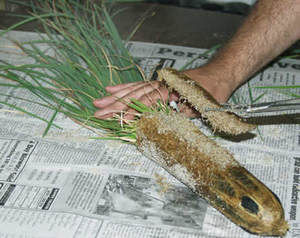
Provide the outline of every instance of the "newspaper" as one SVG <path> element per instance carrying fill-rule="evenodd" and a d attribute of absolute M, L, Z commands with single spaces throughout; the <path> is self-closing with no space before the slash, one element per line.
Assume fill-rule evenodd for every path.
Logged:
<path fill-rule="evenodd" d="M 186 238 L 203 237 L 255 237 L 230 221 L 156 164 L 143 156 L 133 145 L 111 141 L 102 141 L 89 139 L 94 133 L 78 125 L 62 115 L 55 117 L 55 124 L 64 129 L 52 127 L 45 138 L 41 136 L 47 126 L 45 122 L 16 111 L 4 105 L 0 105 L 0 237 L 106 237 L 126 237 L 130 238 L 151 237 L 182 237 Z M 229 149 L 238 161 L 263 182 L 280 198 L 285 211 L 285 215 L 291 228 L 286 237 L 300 237 L 300 204 L 299 200 L 300 180 L 300 130 L 297 114 L 287 118 L 291 120 L 285 123 L 278 121 L 276 114 L 269 117 L 258 118 L 264 122 L 252 136 L 234 141 L 229 141 L 220 137 L 216 138 L 217 142 Z M 139 42 L 131 42 L 126 46 L 151 78 L 155 78 L 154 72 L 157 68 L 169 66 L 179 69 L 188 64 L 190 68 L 202 65 L 208 60 L 209 56 L 202 56 L 206 49 L 200 49 Z M 288 98 L 288 94 L 280 91 L 257 89 L 256 85 L 300 85 L 300 60 L 285 59 L 273 63 L 240 88 L 231 100 L 241 100 L 245 103 L 249 102 L 263 94 L 259 101 Z M 47 118 L 52 118 L 53 112 L 27 102 L 19 101 L 9 95 L 23 95 L 33 100 L 33 96 L 19 90 L 0 87 L 1 99 L 26 108 Z M 19 64 L 28 62 L 27 58 L 19 52 L 9 40 L 0 38 L 0 58 Z M 34 39 L 38 37 L 35 33 L 23 32 L 10 32 L 11 37 L 20 40 Z M 210 130 L 199 120 L 193 120 L 205 134 L 211 134 Z M 292 91 L 299 94 L 299 88 Z M 0 82 L 6 82 L 1 77 Z"/>

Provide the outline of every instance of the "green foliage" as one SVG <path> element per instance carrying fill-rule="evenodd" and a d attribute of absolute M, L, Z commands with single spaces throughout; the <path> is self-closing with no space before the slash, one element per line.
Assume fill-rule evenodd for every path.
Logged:
<path fill-rule="evenodd" d="M 0 76 L 13 82 L 0 86 L 25 88 L 40 99 L 38 104 L 54 110 L 54 116 L 48 121 L 47 133 L 57 112 L 63 113 L 82 125 L 89 127 L 108 130 L 118 137 L 127 137 L 125 132 L 132 131 L 132 127 L 126 124 L 120 125 L 119 119 L 102 120 L 96 119 L 93 115 L 96 110 L 93 104 L 94 99 L 107 95 L 105 90 L 106 86 L 143 80 L 140 70 L 128 52 L 104 4 L 95 4 L 90 0 L 82 4 L 74 0 L 53 1 L 49 0 L 36 0 L 31 6 L 34 14 L 19 23 L 2 32 L 0 36 L 25 23 L 36 20 L 44 27 L 45 34 L 40 34 L 40 39 L 26 42 L 13 41 L 27 56 L 33 59 L 34 63 L 17 66 L 3 61 L 0 67 Z M 14 105 L 8 105 L 14 108 L 42 120 L 46 120 Z M 46 45 L 50 49 L 42 50 L 41 45 Z M 134 134 L 126 133 L 130 139 L 134 138 Z"/>

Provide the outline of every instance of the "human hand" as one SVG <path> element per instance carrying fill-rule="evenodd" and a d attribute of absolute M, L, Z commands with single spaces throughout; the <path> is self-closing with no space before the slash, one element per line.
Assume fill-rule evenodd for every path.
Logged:
<path fill-rule="evenodd" d="M 147 82 L 138 82 L 123 84 L 118 84 L 120 85 L 106 87 L 106 90 L 112 95 L 95 100 L 94 105 L 100 109 L 95 112 L 95 117 L 102 119 L 112 118 L 114 114 L 122 112 L 124 113 L 123 118 L 128 120 L 134 118 L 136 114 L 136 111 L 128 106 L 131 98 L 137 99 L 144 104 L 148 106 L 156 105 L 157 100 L 161 100 L 162 102 L 171 101 L 178 101 L 180 96 L 176 93 L 169 93 L 167 88 L 159 81 L 149 81 Z M 207 70 L 203 67 L 195 69 L 189 70 L 183 72 L 198 84 L 208 91 L 218 102 L 225 102 L 231 94 L 232 90 L 226 83 L 221 81 L 209 74 L 209 70 Z M 193 109 L 185 105 L 180 105 L 179 110 L 189 116 L 197 116 Z"/>
<path fill-rule="evenodd" d="M 124 112 L 123 119 L 133 119 L 136 113 L 136 111 L 128 106 L 128 103 L 130 103 L 130 99 L 133 98 L 137 99 L 145 105 L 150 106 L 156 104 L 157 100 L 162 100 L 160 101 L 165 102 L 169 99 L 170 101 L 174 100 L 178 100 L 178 96 L 174 93 L 169 94 L 167 88 L 163 86 L 161 82 L 155 81 L 150 81 L 146 82 L 137 82 L 124 84 L 120 84 L 115 86 L 110 86 L 106 87 L 106 91 L 112 95 L 95 100 L 94 105 L 101 110 L 95 111 L 95 117 L 102 119 L 106 119 L 112 117 L 116 113 Z"/>

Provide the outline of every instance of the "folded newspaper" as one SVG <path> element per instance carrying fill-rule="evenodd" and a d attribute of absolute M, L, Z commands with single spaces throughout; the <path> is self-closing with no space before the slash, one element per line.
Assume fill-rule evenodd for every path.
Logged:
<path fill-rule="evenodd" d="M 56 116 L 55 123 L 65 129 L 51 128 L 46 137 L 41 137 L 46 127 L 45 123 L 0 104 L 0 237 L 106 237 L 126 237 L 130 238 L 151 237 L 255 237 L 231 222 L 182 184 L 153 162 L 141 155 L 134 146 L 112 141 L 102 141 L 89 139 L 94 134 L 60 114 Z M 300 203 L 299 199 L 300 183 L 300 114 L 295 113 L 284 117 L 275 114 L 259 118 L 260 126 L 251 137 L 232 141 L 216 138 L 217 142 L 232 152 L 237 160 L 278 195 L 285 210 L 285 215 L 291 227 L 286 237 L 300 237 Z M 248 103 L 258 98 L 259 102 L 286 99 L 288 92 L 257 88 L 257 86 L 284 86 L 300 85 L 300 60 L 284 59 L 274 63 L 265 69 L 238 90 L 230 100 L 236 102 Z M 188 63 L 191 68 L 202 65 L 207 61 L 207 57 L 198 57 L 206 50 L 193 48 L 138 42 L 130 42 L 127 46 L 130 52 L 148 74 L 155 78 L 154 71 L 165 66 L 179 69 Z M 53 112 L 30 102 L 18 101 L 13 96 L 19 95 L 26 96 L 20 89 L 10 88 L 0 88 L 1 100 L 20 106 L 47 118 L 52 118 Z M 19 64 L 27 63 L 28 59 L 5 38 L 0 38 L 0 58 Z M 20 40 L 36 39 L 37 35 L 33 33 L 12 31 L 8 34 Z M 210 135 L 210 130 L 199 120 L 193 121 L 205 134 Z M 294 89 L 293 93 L 299 93 L 299 89 Z M 6 81 L 0 78 L 1 83 Z"/>

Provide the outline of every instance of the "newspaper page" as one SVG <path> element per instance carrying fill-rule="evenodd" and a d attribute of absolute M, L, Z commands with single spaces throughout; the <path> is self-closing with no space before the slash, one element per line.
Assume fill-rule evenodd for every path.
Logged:
<path fill-rule="evenodd" d="M 231 222 L 206 202 L 156 164 L 142 155 L 133 145 L 112 141 L 106 141 L 90 139 L 96 133 L 82 127 L 60 114 L 55 117 L 54 124 L 46 136 L 41 137 L 48 123 L 13 109 L 5 104 L 0 105 L 0 237 L 124 237 L 132 238 L 149 237 L 181 237 L 185 238 L 204 237 L 256 237 Z M 300 138 L 299 117 L 295 112 L 282 120 L 275 114 L 255 119 L 261 122 L 257 130 L 247 138 L 239 138 L 233 141 L 216 136 L 216 141 L 232 152 L 237 160 L 273 191 L 281 200 L 290 229 L 286 236 L 290 238 L 300 237 L 300 204 L 299 200 L 300 180 Z M 300 60 L 284 59 L 273 63 L 255 76 L 238 90 L 229 102 L 252 103 L 256 98 L 260 102 L 289 98 L 289 93 L 299 93 L 299 88 L 289 92 L 259 88 L 255 86 L 276 85 L 300 85 Z M 130 42 L 127 47 L 138 63 L 143 67 L 149 78 L 155 79 L 155 70 L 164 67 L 172 67 L 180 70 L 185 66 L 192 68 L 206 63 L 209 57 L 204 55 L 205 49 L 200 49 L 140 42 Z M 20 89 L 0 87 L 0 100 L 39 114 L 41 117 L 50 119 L 54 112 L 31 102 L 38 99 Z M 16 64 L 29 63 L 28 59 L 7 38 L 0 38 L 0 59 Z M 19 41 L 39 38 L 35 33 L 23 32 L 10 32 L 8 36 Z M 199 118 L 194 123 L 207 135 L 212 135 L 210 130 Z M 17 96 L 27 97 L 30 101 L 18 100 Z M 6 82 L 5 78 L 0 78 L 1 84 Z"/>

